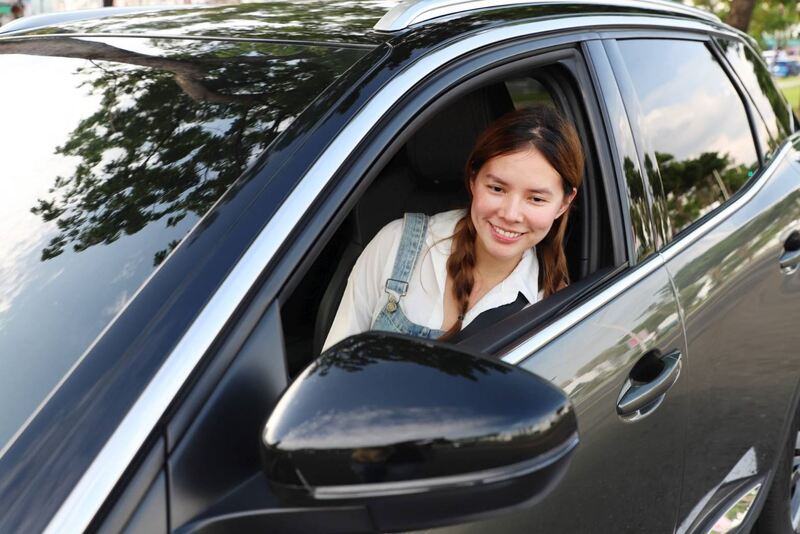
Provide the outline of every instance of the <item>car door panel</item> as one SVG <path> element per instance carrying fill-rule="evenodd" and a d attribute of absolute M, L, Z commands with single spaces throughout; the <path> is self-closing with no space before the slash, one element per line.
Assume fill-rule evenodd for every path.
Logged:
<path fill-rule="evenodd" d="M 160 533 L 168 531 L 168 516 L 166 486 L 166 479 L 163 468 L 165 459 L 165 444 L 163 439 L 158 439 L 147 452 L 125 487 L 96 526 L 96 533 L 101 534 L 144 532 Z"/>
<path fill-rule="evenodd" d="M 686 404 L 686 377 L 681 375 L 656 410 L 638 421 L 625 421 L 616 413 L 619 395 L 635 364 L 651 350 L 685 352 L 684 338 L 675 295 L 666 271 L 659 267 L 532 354 L 520 364 L 526 369 L 549 380 L 569 394 L 578 418 L 580 442 L 564 480 L 541 502 L 493 519 L 432 531 L 438 533 L 517 532 L 671 532 L 674 527 L 681 482 Z M 651 268 L 660 261 L 654 257 L 643 269 Z"/>
<path fill-rule="evenodd" d="M 765 475 L 772 468 L 783 443 L 800 374 L 797 364 L 797 348 L 800 344 L 800 331 L 797 320 L 800 312 L 800 275 L 783 273 L 779 264 L 788 235 L 800 229 L 800 181 L 796 150 L 786 147 L 762 178 L 730 208 L 732 214 L 720 223 L 714 224 L 690 245 L 677 241 L 675 249 L 665 251 L 668 269 L 674 279 L 685 318 L 690 367 L 688 377 L 690 401 L 684 497 L 681 506 L 681 524 L 686 528 L 713 503 L 712 494 L 723 490 L 732 475 Z M 745 473 L 735 467 L 748 465 Z"/>
<path fill-rule="evenodd" d="M 234 351 L 236 356 L 227 368 L 218 369 L 209 367 L 203 377 L 218 379 L 212 391 L 207 391 L 199 382 L 195 389 L 204 402 L 191 398 L 177 412 L 167 429 L 176 443 L 168 458 L 170 517 L 172 528 L 183 528 L 243 483 L 261 471 L 257 442 L 265 416 L 271 410 L 287 383 L 280 316 L 277 304 L 271 304 L 260 318 L 254 330 L 247 335 L 237 332 L 232 335 L 229 342 L 231 348 L 223 347 L 215 361 L 222 360 L 225 352 Z M 247 331 L 245 319 L 238 325 L 242 331 Z"/>

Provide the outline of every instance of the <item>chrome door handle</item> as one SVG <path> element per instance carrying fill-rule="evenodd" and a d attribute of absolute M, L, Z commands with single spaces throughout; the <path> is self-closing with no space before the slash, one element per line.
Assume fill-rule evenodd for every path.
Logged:
<path fill-rule="evenodd" d="M 668 389 L 672 387 L 678 379 L 682 365 L 681 360 L 681 354 L 680 350 L 675 350 L 666 355 L 659 357 L 651 353 L 646 354 L 637 364 L 622 389 L 617 404 L 617 413 L 630 421 L 643 417 L 653 411 L 663 399 Z M 634 374 L 638 366 L 643 363 L 649 363 L 648 360 L 660 361 L 662 365 L 656 376 L 644 382 Z"/>
<path fill-rule="evenodd" d="M 800 265 L 800 231 L 793 231 L 788 237 L 784 243 L 784 248 L 785 252 L 781 256 L 779 260 L 780 267 L 783 273 L 788 275 L 794 273 Z"/>
<path fill-rule="evenodd" d="M 785 270 L 794 267 L 798 266 L 800 263 L 800 249 L 795 251 L 788 251 L 780 257 L 780 267 Z"/>

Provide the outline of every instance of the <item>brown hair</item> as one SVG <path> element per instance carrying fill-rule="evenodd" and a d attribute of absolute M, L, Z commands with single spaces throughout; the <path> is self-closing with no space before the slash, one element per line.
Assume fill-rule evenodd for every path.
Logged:
<path fill-rule="evenodd" d="M 583 151 L 575 127 L 555 109 L 541 106 L 510 112 L 493 123 L 479 136 L 466 164 L 465 181 L 471 204 L 471 184 L 485 163 L 493 158 L 533 147 L 540 152 L 561 177 L 565 196 L 581 185 L 584 161 Z M 456 224 L 452 242 L 452 250 L 447 262 L 447 271 L 453 282 L 453 291 L 459 307 L 459 316 L 456 322 L 440 339 L 446 339 L 460 331 L 469 303 L 469 297 L 474 286 L 475 248 L 476 231 L 468 208 L 466 215 Z M 568 208 L 554 223 L 549 232 L 536 247 L 540 268 L 540 282 L 545 298 L 570 282 L 563 245 L 569 212 Z"/>

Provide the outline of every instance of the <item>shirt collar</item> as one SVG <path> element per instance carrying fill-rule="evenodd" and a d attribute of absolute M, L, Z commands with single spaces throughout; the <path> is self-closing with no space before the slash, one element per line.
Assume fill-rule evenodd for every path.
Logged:
<path fill-rule="evenodd" d="M 517 293 L 522 293 L 531 305 L 538 301 L 538 279 L 539 269 L 537 257 L 534 249 L 527 249 L 522 258 L 510 275 L 501 283 L 502 300 L 506 301 L 509 303 L 515 301 L 517 297 Z"/>
<path fill-rule="evenodd" d="M 445 212 L 432 216 L 429 221 L 429 243 L 436 281 L 439 287 L 440 294 L 444 292 L 447 273 L 446 263 L 452 248 L 452 237 L 457 223 L 467 212 L 463 209 L 458 209 Z M 500 285 L 500 297 L 504 304 L 514 302 L 517 298 L 517 294 L 521 292 L 531 305 L 539 300 L 538 276 L 539 272 L 539 267 L 535 249 L 528 249 L 510 275 Z"/>

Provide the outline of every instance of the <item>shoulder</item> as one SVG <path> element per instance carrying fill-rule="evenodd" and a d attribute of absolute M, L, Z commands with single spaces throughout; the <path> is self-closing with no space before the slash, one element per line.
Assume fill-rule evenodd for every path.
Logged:
<path fill-rule="evenodd" d="M 375 259 L 386 259 L 391 252 L 399 246 L 399 242 L 403 231 L 403 219 L 397 219 L 390 222 L 381 228 L 369 242 L 363 251 L 362 256 Z"/>
<path fill-rule="evenodd" d="M 388 223 L 380 229 L 373 239 L 374 240 L 382 240 L 395 237 L 401 235 L 403 229 L 404 221 L 403 217 L 392 221 Z"/>
<path fill-rule="evenodd" d="M 467 214 L 466 209 L 457 209 L 444 212 L 438 213 L 430 217 L 429 222 L 429 232 L 434 241 L 451 238 L 454 232 L 456 224 Z"/>

